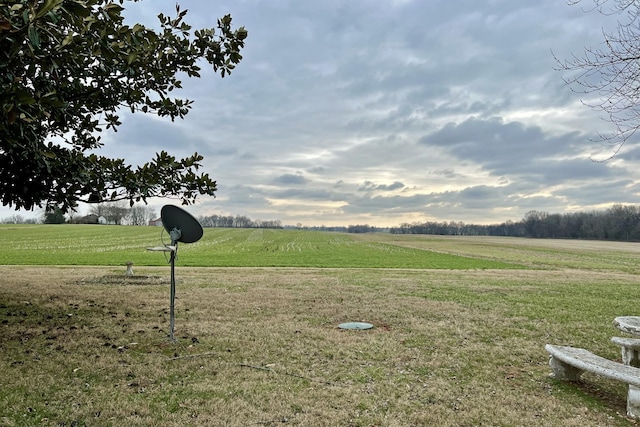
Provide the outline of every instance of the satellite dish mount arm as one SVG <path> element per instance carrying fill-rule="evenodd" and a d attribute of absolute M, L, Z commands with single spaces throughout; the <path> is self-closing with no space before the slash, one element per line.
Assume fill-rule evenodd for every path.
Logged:
<path fill-rule="evenodd" d="M 174 227 L 169 233 L 171 241 L 171 245 L 177 245 L 177 243 L 180 239 L 182 237 L 182 233 L 180 229 Z"/>

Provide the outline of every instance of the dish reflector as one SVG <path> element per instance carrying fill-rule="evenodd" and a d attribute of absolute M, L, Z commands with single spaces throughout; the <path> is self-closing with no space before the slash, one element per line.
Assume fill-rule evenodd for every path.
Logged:
<path fill-rule="evenodd" d="M 199 240 L 203 235 L 203 229 L 199 222 L 190 214 L 186 211 L 176 206 L 170 205 L 164 205 L 161 209 L 161 217 L 163 225 L 166 231 L 173 237 L 172 231 L 177 230 L 179 231 L 176 241 L 184 243 L 193 243 Z"/>

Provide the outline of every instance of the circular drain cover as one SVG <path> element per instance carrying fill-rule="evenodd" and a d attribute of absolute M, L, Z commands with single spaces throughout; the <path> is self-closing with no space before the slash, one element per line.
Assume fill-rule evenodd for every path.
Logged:
<path fill-rule="evenodd" d="M 337 325 L 340 329 L 361 330 L 369 329 L 373 328 L 374 325 L 364 322 L 347 322 L 349 323 L 344 323 Z"/>

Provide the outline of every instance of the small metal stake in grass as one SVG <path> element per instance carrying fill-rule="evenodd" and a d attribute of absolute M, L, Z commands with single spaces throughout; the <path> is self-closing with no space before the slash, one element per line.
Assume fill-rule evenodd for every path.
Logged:
<path fill-rule="evenodd" d="M 161 217 L 164 228 L 169 234 L 172 244 L 147 249 L 154 251 L 170 252 L 171 277 L 170 300 L 170 337 L 171 341 L 175 342 L 174 331 L 175 315 L 174 317 L 175 295 L 175 259 L 177 258 L 178 242 L 187 243 L 193 243 L 199 240 L 203 234 L 203 229 L 197 220 L 187 212 L 180 208 L 172 205 L 164 205 L 161 210 Z"/>

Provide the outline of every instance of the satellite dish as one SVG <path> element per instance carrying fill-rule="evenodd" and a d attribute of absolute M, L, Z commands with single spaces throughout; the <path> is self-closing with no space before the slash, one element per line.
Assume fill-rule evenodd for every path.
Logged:
<path fill-rule="evenodd" d="M 176 206 L 170 205 L 166 205 L 161 208 L 161 217 L 164 228 L 171 236 L 172 242 L 193 243 L 198 241 L 203 235 L 203 231 L 202 227 L 194 217 L 186 211 Z"/>
<path fill-rule="evenodd" d="M 166 205 L 161 208 L 161 217 L 164 228 L 169 233 L 171 240 L 171 245 L 165 245 L 153 248 L 147 248 L 151 251 L 170 252 L 171 276 L 170 303 L 170 339 L 175 342 L 174 333 L 174 329 L 175 283 L 175 261 L 178 248 L 178 242 L 187 243 L 193 243 L 199 240 L 203 235 L 203 231 L 202 227 L 196 219 L 190 214 L 184 210 L 176 206 L 170 205 Z"/>

